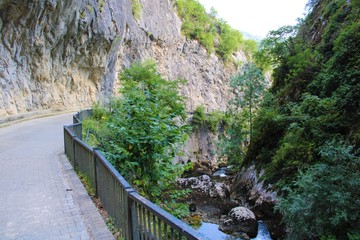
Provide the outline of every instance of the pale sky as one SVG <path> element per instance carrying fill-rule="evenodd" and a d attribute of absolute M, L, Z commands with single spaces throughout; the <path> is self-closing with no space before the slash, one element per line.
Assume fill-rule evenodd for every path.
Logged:
<path fill-rule="evenodd" d="M 303 18 L 305 11 L 305 6 L 308 0 L 199 0 L 200 3 L 209 11 L 212 6 L 215 8 L 218 13 L 218 17 L 227 21 L 232 27 L 241 31 L 249 33 L 249 34 L 261 37 L 266 37 L 267 33 L 272 30 L 276 30 L 280 27 L 286 25 L 294 25 L 297 23 L 296 18 Z"/>

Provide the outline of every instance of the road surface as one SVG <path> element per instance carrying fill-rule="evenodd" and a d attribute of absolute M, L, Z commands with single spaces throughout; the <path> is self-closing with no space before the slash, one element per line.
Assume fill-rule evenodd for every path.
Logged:
<path fill-rule="evenodd" d="M 109 239 L 113 239 L 104 222 L 64 155 L 63 138 L 63 125 L 71 124 L 72 114 L 61 115 L 31 120 L 0 128 L 0 239 Z"/>

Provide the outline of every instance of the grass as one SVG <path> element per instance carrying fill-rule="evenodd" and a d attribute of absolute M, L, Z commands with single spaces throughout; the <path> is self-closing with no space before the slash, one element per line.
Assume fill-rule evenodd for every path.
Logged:
<path fill-rule="evenodd" d="M 88 119 L 83 120 L 82 125 L 83 132 L 82 133 L 84 142 L 88 144 L 89 146 L 94 147 L 98 146 L 99 143 L 94 133 L 99 129 L 99 123 L 95 120 L 90 118 Z"/>

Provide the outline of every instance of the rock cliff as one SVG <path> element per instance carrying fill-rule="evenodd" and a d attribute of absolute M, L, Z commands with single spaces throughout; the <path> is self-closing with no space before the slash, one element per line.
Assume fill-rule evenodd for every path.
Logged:
<path fill-rule="evenodd" d="M 149 59 L 153 59 L 158 63 L 159 71 L 169 79 L 183 78 L 188 81 L 180 90 L 183 95 L 187 97 L 187 107 L 190 112 L 198 105 L 204 104 L 209 110 L 226 108 L 227 94 L 226 82 L 236 69 L 230 63 L 227 67 L 217 56 L 209 54 L 198 42 L 188 40 L 180 34 L 181 22 L 174 11 L 174 2 L 169 0 L 140 0 L 141 13 L 135 18 L 132 12 L 133 0 L 27 0 L 0 0 L 0 117 L 15 115 L 21 113 L 49 109 L 81 108 L 91 105 L 96 99 L 105 100 L 115 92 L 119 84 L 116 80 L 118 72 L 135 61 Z M 239 60 L 245 60 L 243 56 L 239 54 Z"/>
<path fill-rule="evenodd" d="M 117 91 L 120 83 L 116 80 L 118 73 L 133 62 L 151 59 L 157 63 L 159 72 L 169 79 L 181 78 L 188 81 L 178 90 L 186 97 L 187 110 L 191 112 L 199 105 L 204 105 L 208 111 L 216 109 L 225 110 L 228 97 L 227 81 L 236 70 L 235 64 L 223 64 L 222 59 L 213 54 L 209 54 L 203 46 L 196 41 L 186 39 L 181 33 L 181 22 L 177 15 L 174 0 L 139 0 L 141 11 L 133 15 L 133 4 L 135 0 L 20 0 L 0 0 L 0 120 L 26 113 L 52 110 L 79 109 L 91 106 L 95 100 L 106 101 Z M 212 166 L 216 166 L 217 158 L 212 149 L 212 134 L 208 131 L 202 131 L 191 136 L 184 150 L 185 155 L 177 160 L 181 162 L 194 161 L 208 162 Z M 235 57 L 235 61 L 246 61 L 245 55 L 241 51 Z"/>

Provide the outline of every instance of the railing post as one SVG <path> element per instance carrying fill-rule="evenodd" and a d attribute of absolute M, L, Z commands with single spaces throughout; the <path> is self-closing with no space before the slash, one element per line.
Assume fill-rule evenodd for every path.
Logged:
<path fill-rule="evenodd" d="M 129 239 L 135 240 L 140 239 L 140 235 L 138 221 L 138 217 L 136 205 L 136 202 L 132 200 L 130 196 L 136 190 L 130 189 L 126 189 L 127 194 L 127 198 L 128 216 L 128 222 L 127 224 L 128 228 L 127 230 L 129 235 Z"/>
<path fill-rule="evenodd" d="M 64 152 L 67 157 L 68 155 L 68 151 L 67 153 L 68 150 L 66 144 L 66 126 L 63 127 L 63 133 L 64 141 L 63 145 L 64 143 Z"/>
<path fill-rule="evenodd" d="M 76 172 L 77 168 L 77 164 L 76 149 L 76 145 L 75 140 L 76 136 L 73 136 L 72 142 L 73 144 L 73 168 Z"/>
<path fill-rule="evenodd" d="M 96 151 L 97 153 L 98 149 L 99 148 L 93 148 L 93 161 L 94 181 L 95 187 L 94 185 L 95 191 L 95 197 L 98 197 L 98 183 L 97 172 L 98 164 Z"/>

